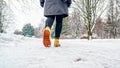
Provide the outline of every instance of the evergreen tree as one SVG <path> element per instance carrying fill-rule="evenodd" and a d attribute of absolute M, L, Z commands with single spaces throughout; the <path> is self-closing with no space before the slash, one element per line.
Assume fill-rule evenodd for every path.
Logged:
<path fill-rule="evenodd" d="M 61 25 L 63 25 L 61 34 L 64 35 L 68 35 L 69 34 L 68 30 L 69 32 L 68 25 L 68 19 L 67 18 L 63 20 L 63 24 Z"/>
<path fill-rule="evenodd" d="M 34 34 L 34 29 L 32 25 L 31 24 L 27 24 L 23 27 L 22 32 L 23 30 L 22 35 L 29 37 L 32 37 Z"/>

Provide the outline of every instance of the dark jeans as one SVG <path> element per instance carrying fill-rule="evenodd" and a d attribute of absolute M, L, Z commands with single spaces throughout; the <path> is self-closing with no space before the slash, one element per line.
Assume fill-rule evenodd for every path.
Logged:
<path fill-rule="evenodd" d="M 61 33 L 62 27 L 63 15 L 58 15 L 54 16 L 48 16 L 47 18 L 45 27 L 47 27 L 47 26 L 51 28 L 55 19 L 56 19 L 55 34 L 55 38 L 58 38 L 59 39 Z"/>

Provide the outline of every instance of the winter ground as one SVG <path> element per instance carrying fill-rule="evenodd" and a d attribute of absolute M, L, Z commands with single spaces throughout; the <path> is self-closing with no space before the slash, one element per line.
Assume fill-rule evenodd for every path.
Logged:
<path fill-rule="evenodd" d="M 21 36 L 12 35 L 6 34 L 0 34 L 0 68 L 120 68 L 120 39 L 115 40 L 111 39 L 112 40 L 107 39 L 103 40 L 92 40 L 90 41 L 86 40 L 72 39 L 66 40 L 68 39 L 61 40 L 61 42 L 62 46 L 57 48 L 53 47 L 53 44 L 51 48 L 47 48 L 43 47 L 42 43 L 42 39 L 30 38 L 25 37 Z M 53 40 L 52 41 L 53 43 Z"/>

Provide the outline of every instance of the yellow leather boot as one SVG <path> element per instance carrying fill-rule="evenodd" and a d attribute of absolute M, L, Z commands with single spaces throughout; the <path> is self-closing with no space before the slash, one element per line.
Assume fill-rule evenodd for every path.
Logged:
<path fill-rule="evenodd" d="M 60 47 L 59 39 L 55 38 L 54 41 L 54 47 Z"/>
<path fill-rule="evenodd" d="M 51 45 L 51 29 L 48 27 L 47 26 L 44 30 L 43 35 L 43 43 L 45 47 L 50 47 Z"/>

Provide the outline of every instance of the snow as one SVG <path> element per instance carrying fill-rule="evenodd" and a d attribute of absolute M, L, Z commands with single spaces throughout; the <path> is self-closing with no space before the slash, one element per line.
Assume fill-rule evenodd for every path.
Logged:
<path fill-rule="evenodd" d="M 0 34 L 0 68 L 120 68 L 120 39 L 96 39 L 88 41 L 89 40 L 71 39 L 62 39 L 61 42 L 61 47 L 55 48 L 57 47 L 53 47 L 53 41 L 55 40 L 52 40 L 52 47 L 48 48 L 45 48 L 42 43 L 42 39 L 32 38 L 30 38 L 18 35 L 6 34 Z"/>

